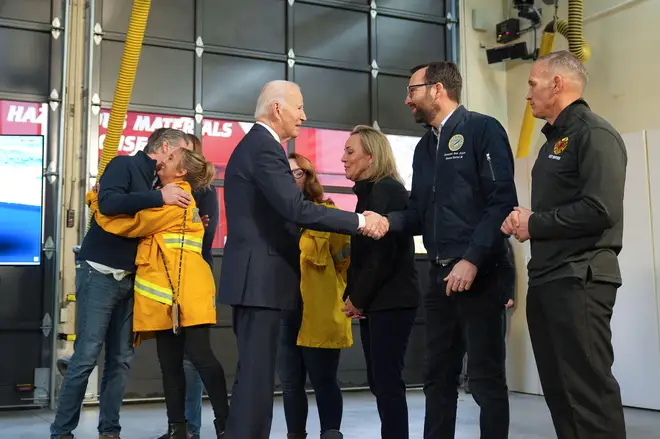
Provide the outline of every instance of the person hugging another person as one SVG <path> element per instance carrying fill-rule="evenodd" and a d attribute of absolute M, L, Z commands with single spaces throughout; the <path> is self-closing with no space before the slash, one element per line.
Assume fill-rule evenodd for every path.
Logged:
<path fill-rule="evenodd" d="M 214 423 L 218 438 L 223 437 L 228 410 L 228 402 L 224 371 L 211 349 L 210 340 L 210 325 L 216 324 L 216 289 L 211 269 L 202 256 L 202 245 L 205 228 L 194 200 L 186 209 L 176 206 L 168 206 L 143 210 L 134 215 L 104 216 L 98 210 L 97 193 L 89 191 L 86 201 L 98 225 L 110 233 L 131 238 L 141 238 L 136 259 L 135 298 L 133 325 L 136 343 L 155 336 L 162 377 L 167 410 L 169 439 L 187 439 L 185 408 L 186 383 L 183 364 L 184 352 L 188 356 L 201 376 L 209 395 L 215 416 Z M 157 172 L 163 186 L 173 182 L 188 193 L 201 188 L 208 188 L 215 175 L 214 166 L 199 153 L 180 148 L 169 155 Z"/>
<path fill-rule="evenodd" d="M 307 374 L 314 390 L 319 414 L 322 439 L 338 439 L 343 437 L 340 431 L 343 409 L 343 400 L 337 377 L 341 349 L 352 347 L 351 321 L 342 312 L 347 270 L 350 263 L 350 237 L 342 234 L 316 231 L 303 228 L 299 233 L 301 284 L 300 282 L 301 302 L 297 310 L 282 311 L 282 316 L 278 358 L 278 372 L 282 385 L 284 409 L 289 439 L 303 439 L 307 437 L 306 428 L 308 404 L 305 386 Z M 329 207 L 335 207 L 331 199 L 326 199 L 312 162 L 302 155 L 293 153 L 288 156 L 293 177 L 307 199 Z"/>

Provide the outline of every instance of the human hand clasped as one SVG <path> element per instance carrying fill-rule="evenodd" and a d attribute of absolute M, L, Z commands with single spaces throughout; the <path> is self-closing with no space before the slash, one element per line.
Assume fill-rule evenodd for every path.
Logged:
<path fill-rule="evenodd" d="M 508 236 L 513 236 L 521 243 L 526 241 L 531 238 L 528 229 L 529 223 L 529 219 L 533 213 L 531 210 L 518 206 L 510 213 L 501 226 L 501 231 Z"/>
<path fill-rule="evenodd" d="M 368 211 L 363 212 L 366 222 L 365 226 L 359 230 L 359 233 L 377 240 L 383 237 L 389 230 L 389 221 L 382 216 L 374 212 Z"/>

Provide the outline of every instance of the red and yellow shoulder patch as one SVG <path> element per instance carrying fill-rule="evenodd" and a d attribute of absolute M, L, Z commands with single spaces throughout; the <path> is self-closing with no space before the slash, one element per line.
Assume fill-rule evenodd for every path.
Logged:
<path fill-rule="evenodd" d="M 568 137 L 565 137 L 555 143 L 553 151 L 554 155 L 558 155 L 562 153 L 566 148 L 568 145 Z"/>

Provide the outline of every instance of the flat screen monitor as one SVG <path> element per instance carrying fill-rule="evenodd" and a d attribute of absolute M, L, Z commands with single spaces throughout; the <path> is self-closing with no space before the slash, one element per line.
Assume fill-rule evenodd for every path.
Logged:
<path fill-rule="evenodd" d="M 43 199 L 44 137 L 36 135 L 0 135 L 0 265 L 38 265 L 41 261 L 41 253 L 43 218 Z"/>

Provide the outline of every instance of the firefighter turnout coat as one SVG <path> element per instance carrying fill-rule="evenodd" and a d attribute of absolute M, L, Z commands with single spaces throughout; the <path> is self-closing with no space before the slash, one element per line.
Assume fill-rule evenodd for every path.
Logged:
<path fill-rule="evenodd" d="M 131 238 L 140 238 L 136 257 L 135 296 L 133 323 L 133 331 L 140 334 L 140 339 L 148 338 L 148 332 L 172 329 L 172 303 L 177 302 L 180 312 L 180 327 L 217 323 L 215 302 L 216 289 L 211 269 L 202 256 L 202 242 L 205 229 L 193 199 L 187 209 L 168 205 L 161 207 L 142 210 L 135 215 L 104 216 L 98 211 L 97 194 L 90 191 L 86 197 L 86 201 L 98 225 L 110 233 Z M 191 186 L 186 182 L 176 183 L 186 192 L 191 193 Z"/>

